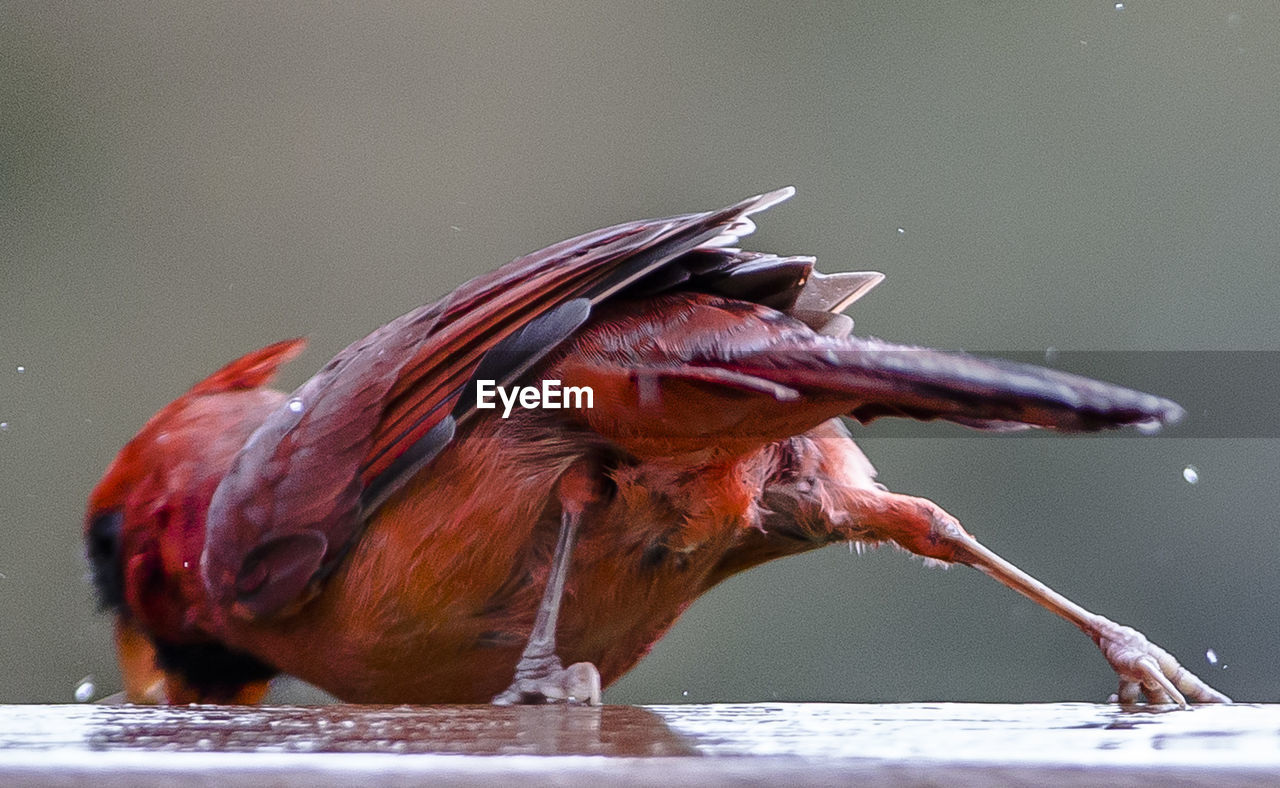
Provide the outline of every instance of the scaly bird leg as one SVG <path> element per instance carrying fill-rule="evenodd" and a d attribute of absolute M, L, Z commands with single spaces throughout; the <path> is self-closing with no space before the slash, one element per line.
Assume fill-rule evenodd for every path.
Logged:
<path fill-rule="evenodd" d="M 1119 677 L 1118 702 L 1134 706 L 1143 696 L 1152 705 L 1173 703 L 1185 708 L 1188 703 L 1231 703 L 1230 699 L 1181 666 L 1174 657 L 1137 631 L 1090 612 L 1014 566 L 983 545 L 961 527 L 958 521 L 931 501 L 875 490 L 846 490 L 842 503 L 864 539 L 889 539 L 918 555 L 972 566 L 1080 628 L 1094 641 Z"/>
<path fill-rule="evenodd" d="M 575 701 L 597 706 L 601 701 L 601 680 L 597 668 L 589 662 L 576 663 L 565 669 L 556 653 L 555 639 L 557 622 L 574 542 L 586 505 L 591 499 L 591 483 L 585 472 L 575 467 L 567 473 L 560 486 L 562 511 L 560 529 L 548 579 L 527 644 L 517 665 L 514 678 L 510 686 L 491 701 L 496 705 L 534 704 L 559 701 Z"/>
<path fill-rule="evenodd" d="M 1095 642 L 1120 678 L 1117 700 L 1125 705 L 1135 705 L 1144 694 L 1149 703 L 1174 703 L 1186 709 L 1188 697 L 1193 703 L 1231 703 L 1230 698 L 1214 689 L 1178 663 L 1174 657 L 1133 628 L 1123 626 L 1083 608 L 1019 569 L 984 546 L 962 530 L 956 542 L 962 562 L 978 569 L 1077 626 Z"/>

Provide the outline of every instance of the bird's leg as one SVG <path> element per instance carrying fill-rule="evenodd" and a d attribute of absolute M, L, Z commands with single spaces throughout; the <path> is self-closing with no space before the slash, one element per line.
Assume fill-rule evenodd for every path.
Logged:
<path fill-rule="evenodd" d="M 594 499 L 594 484 L 586 468 L 574 465 L 560 481 L 561 524 L 547 582 L 528 641 L 519 661 L 511 685 L 491 701 L 496 705 L 531 704 L 561 701 L 575 701 L 597 706 L 601 700 L 601 680 L 597 668 L 589 662 L 579 662 L 564 668 L 556 652 L 555 638 L 558 616 L 575 539 L 587 505 Z"/>
<path fill-rule="evenodd" d="M 1137 704 L 1144 696 L 1149 703 L 1187 705 L 1188 700 L 1194 703 L 1231 703 L 1229 698 L 1208 685 L 1177 662 L 1175 658 L 1134 629 L 1116 623 L 1087 610 L 1046 586 L 978 542 L 956 519 L 929 500 L 875 490 L 844 490 L 842 505 L 863 539 L 891 540 L 915 554 L 948 562 L 959 562 L 978 569 L 1078 627 L 1094 641 L 1121 680 L 1116 700 L 1125 705 Z"/>

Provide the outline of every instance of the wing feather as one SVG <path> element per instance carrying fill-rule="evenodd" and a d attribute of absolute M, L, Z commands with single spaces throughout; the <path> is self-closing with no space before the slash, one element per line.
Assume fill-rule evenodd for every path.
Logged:
<path fill-rule="evenodd" d="M 585 234 L 523 257 L 464 284 L 437 303 L 411 311 L 342 351 L 265 421 L 244 446 L 211 501 L 202 571 L 212 599 L 224 609 L 249 618 L 269 617 L 297 607 L 340 562 L 372 512 L 448 445 L 457 427 L 473 416 L 473 408 L 456 408 L 464 387 L 491 351 L 535 321 L 580 298 L 590 307 L 663 276 L 662 269 L 697 248 L 729 246 L 754 229 L 747 216 L 787 198 L 794 192 L 789 188 L 753 197 L 719 211 L 628 223 Z M 507 352 L 510 361 L 490 360 L 499 382 L 510 381 L 555 347 L 551 344 L 526 355 Z M 723 259 L 698 262 L 692 275 L 713 277 L 752 260 L 725 252 Z M 797 293 L 808 268 L 790 273 Z"/>

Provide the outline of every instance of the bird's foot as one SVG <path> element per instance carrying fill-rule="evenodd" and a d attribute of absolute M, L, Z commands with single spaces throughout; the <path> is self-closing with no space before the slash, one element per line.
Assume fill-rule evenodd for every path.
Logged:
<path fill-rule="evenodd" d="M 1186 708 L 1188 704 L 1231 703 L 1230 698 L 1214 689 L 1177 662 L 1173 656 L 1134 629 L 1097 616 L 1095 629 L 1091 634 L 1108 662 L 1119 676 L 1119 691 L 1110 699 L 1126 707 L 1139 706 L 1144 698 L 1147 704 L 1174 704 Z"/>
<path fill-rule="evenodd" d="M 504 706 L 521 704 L 530 705 L 562 702 L 595 705 L 601 704 L 601 679 L 597 669 L 591 662 L 579 662 L 564 668 L 558 658 L 553 654 L 548 657 L 536 658 L 523 658 L 518 665 L 514 679 L 507 689 L 493 698 L 492 704 Z"/>

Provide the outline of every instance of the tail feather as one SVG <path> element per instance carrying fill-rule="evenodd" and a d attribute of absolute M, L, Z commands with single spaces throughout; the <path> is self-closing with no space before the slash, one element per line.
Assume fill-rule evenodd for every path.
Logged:
<path fill-rule="evenodd" d="M 1185 411 L 1171 400 L 1077 375 L 1027 364 L 857 338 L 835 339 L 817 338 L 803 347 L 781 347 L 744 354 L 727 360 L 734 371 L 798 390 L 805 397 L 845 399 L 850 404 L 846 414 L 864 424 L 882 416 L 900 416 L 924 421 L 942 419 L 982 429 L 1008 429 L 1012 427 L 1038 427 L 1066 431 L 1091 431 L 1128 426 L 1148 427 L 1174 423 L 1181 419 Z"/>
<path fill-rule="evenodd" d="M 799 434 L 834 416 L 845 415 L 864 423 L 887 415 L 926 421 L 940 419 L 984 430 L 1039 428 L 1079 432 L 1131 426 L 1150 427 L 1178 422 L 1184 411 L 1170 400 L 1081 376 L 1021 363 L 888 343 L 874 339 L 820 335 L 803 323 L 763 307 L 704 296 L 659 301 L 590 328 L 551 373 L 567 386 L 590 387 L 595 393 L 594 407 L 581 414 L 595 430 L 641 455 L 675 454 L 716 445 L 743 449 Z"/>

